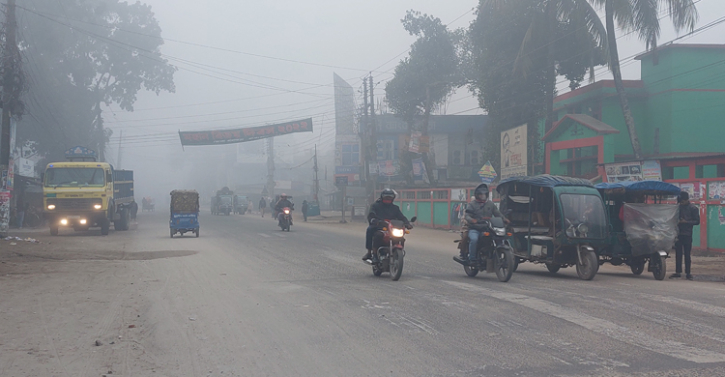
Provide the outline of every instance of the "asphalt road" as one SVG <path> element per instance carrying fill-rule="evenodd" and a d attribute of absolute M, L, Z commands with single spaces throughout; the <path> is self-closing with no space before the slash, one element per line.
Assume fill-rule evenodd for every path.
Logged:
<path fill-rule="evenodd" d="M 634 277 L 627 267 L 603 267 L 593 281 L 580 281 L 572 267 L 552 276 L 543 266 L 522 264 L 509 283 L 500 283 L 492 273 L 469 279 L 451 258 L 456 252 L 453 233 L 415 228 L 409 236 L 403 278 L 395 283 L 385 275 L 376 278 L 362 261 L 364 225 L 304 224 L 298 219 L 290 233 L 280 231 L 271 219 L 254 216 L 213 216 L 203 213 L 201 235 L 169 239 L 166 213 L 141 213 L 136 228 L 101 238 L 95 230 L 81 233 L 64 232 L 58 237 L 40 236 L 43 247 L 25 246 L 0 268 L 0 376 L 395 376 L 725 376 L 725 284 L 679 280 L 655 281 L 649 273 Z"/>

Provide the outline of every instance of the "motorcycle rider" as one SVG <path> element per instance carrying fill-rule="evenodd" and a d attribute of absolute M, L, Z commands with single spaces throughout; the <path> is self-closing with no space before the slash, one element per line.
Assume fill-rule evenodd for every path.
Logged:
<path fill-rule="evenodd" d="M 362 261 L 371 260 L 373 256 L 372 252 L 373 246 L 373 238 L 378 230 L 383 227 L 380 221 L 387 220 L 399 220 L 404 222 L 406 229 L 412 229 L 412 225 L 406 217 L 402 213 L 399 207 L 393 203 L 396 197 L 396 192 L 388 187 L 381 192 L 380 197 L 370 208 L 369 213 L 367 218 L 369 223 L 366 233 L 366 245 L 367 253 L 363 256 Z"/>
<path fill-rule="evenodd" d="M 501 213 L 494 203 L 488 200 L 489 192 L 489 188 L 487 184 L 483 183 L 476 187 L 474 194 L 474 199 L 467 205 L 465 219 L 467 224 L 469 245 L 468 256 L 469 263 L 473 263 L 477 262 L 477 246 L 478 240 L 485 227 L 483 223 L 493 217 L 502 217 L 505 223 L 510 223 Z"/>
<path fill-rule="evenodd" d="M 283 210 L 286 207 L 290 209 L 291 211 L 294 210 L 294 205 L 288 198 L 287 193 L 282 193 L 278 202 L 276 203 L 274 208 L 277 214 L 278 223 L 281 227 L 282 217 L 284 215 Z M 290 215 L 290 225 L 292 225 L 292 218 Z"/>

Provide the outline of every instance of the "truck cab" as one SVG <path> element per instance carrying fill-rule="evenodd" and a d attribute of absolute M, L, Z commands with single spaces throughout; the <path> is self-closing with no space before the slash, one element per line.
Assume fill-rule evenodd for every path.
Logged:
<path fill-rule="evenodd" d="M 47 165 L 43 178 L 44 213 L 49 225 L 51 235 L 58 235 L 60 227 L 70 227 L 77 231 L 87 230 L 91 227 L 100 227 L 102 235 L 107 235 L 112 221 L 116 230 L 128 230 L 131 213 L 135 204 L 133 197 L 133 171 L 115 170 L 109 163 L 90 161 L 91 157 L 81 158 L 79 154 L 91 155 L 95 153 L 84 148 L 77 147 L 66 153 L 66 157 L 74 156 L 81 162 L 69 157 L 70 161 L 51 163 Z"/>

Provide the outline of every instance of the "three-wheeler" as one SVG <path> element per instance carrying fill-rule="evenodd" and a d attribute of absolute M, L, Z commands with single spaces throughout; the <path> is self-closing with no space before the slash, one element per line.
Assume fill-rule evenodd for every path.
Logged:
<path fill-rule="evenodd" d="M 545 264 L 550 273 L 556 273 L 562 268 L 574 266 L 580 279 L 592 280 L 598 271 L 598 253 L 607 247 L 608 225 L 604 203 L 599 192 L 590 181 L 582 179 L 548 175 L 506 178 L 498 184 L 497 190 L 501 196 L 500 209 L 510 221 L 508 233 L 517 264 L 525 261 Z"/>
<path fill-rule="evenodd" d="M 617 266 L 625 264 L 629 266 L 633 274 L 640 275 L 644 271 L 645 265 L 657 280 L 663 280 L 666 274 L 666 260 L 674 246 L 678 229 L 678 205 L 665 203 L 665 201 L 675 202 L 675 198 L 680 192 L 680 187 L 660 181 L 629 181 L 614 183 L 601 183 L 596 186 L 604 198 L 610 223 L 609 244 L 600 254 L 600 264 L 607 263 Z"/>
<path fill-rule="evenodd" d="M 183 235 L 188 232 L 192 232 L 199 238 L 200 227 L 198 219 L 199 211 L 199 195 L 197 191 L 193 190 L 174 190 L 169 194 L 171 195 L 170 216 L 170 236 L 172 239 L 177 232 Z"/>

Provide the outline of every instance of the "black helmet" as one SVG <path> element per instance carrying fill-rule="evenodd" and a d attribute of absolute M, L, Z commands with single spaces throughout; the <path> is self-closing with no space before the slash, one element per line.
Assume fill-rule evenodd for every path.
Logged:
<path fill-rule="evenodd" d="M 488 198 L 489 192 L 489 188 L 487 184 L 483 183 L 476 187 L 474 194 L 474 197 L 478 197 L 479 194 L 482 194 L 484 198 Z"/>
<path fill-rule="evenodd" d="M 394 201 L 396 197 L 396 192 L 393 190 L 389 188 L 387 188 L 383 190 L 380 195 L 381 200 L 383 200 L 386 198 L 390 198 Z"/>

